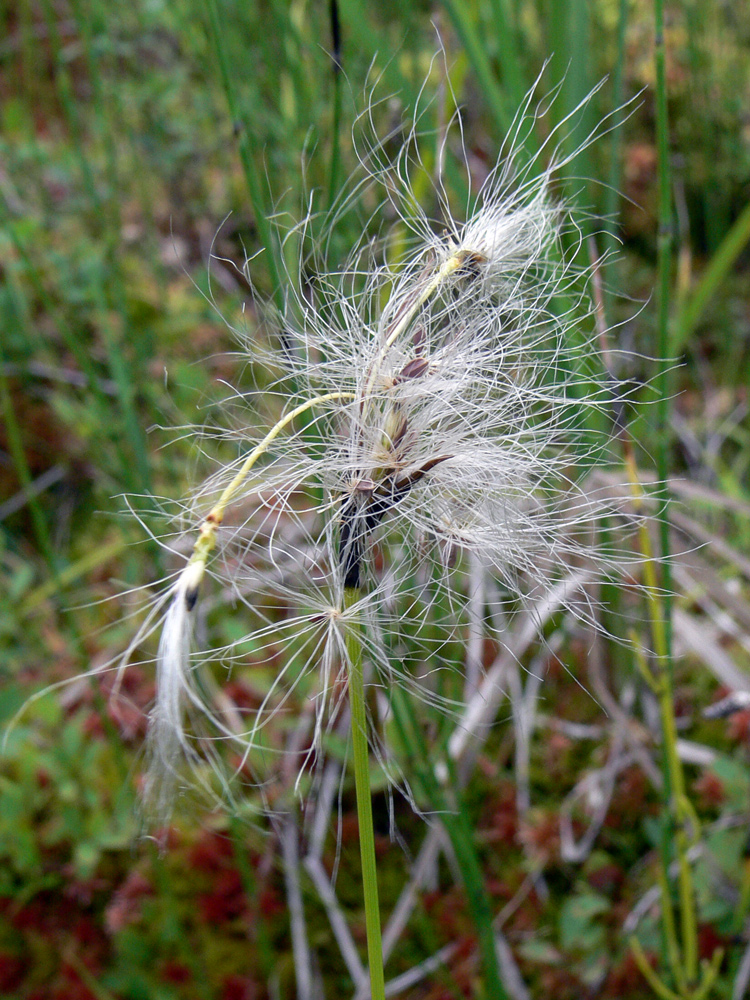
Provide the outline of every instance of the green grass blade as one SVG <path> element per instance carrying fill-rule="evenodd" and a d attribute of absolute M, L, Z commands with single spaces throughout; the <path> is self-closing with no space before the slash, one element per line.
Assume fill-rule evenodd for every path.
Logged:
<path fill-rule="evenodd" d="M 498 49 L 498 57 L 504 89 L 509 95 L 508 101 L 513 112 L 522 105 L 529 87 L 529 82 L 520 47 L 517 27 L 508 10 L 506 0 L 492 0 L 491 6 L 497 36 L 499 40 Z"/>
<path fill-rule="evenodd" d="M 338 194 L 339 188 L 340 158 L 340 138 L 342 103 L 342 53 L 341 28 L 338 4 L 338 0 L 331 0 L 330 11 L 332 46 L 332 108 L 331 147 L 329 171 L 328 200 L 328 208 L 331 209 Z"/>
<path fill-rule="evenodd" d="M 610 153 L 610 164 L 607 189 L 604 198 L 604 216 L 605 226 L 612 237 L 616 233 L 617 227 L 616 220 L 622 183 L 623 168 L 622 153 L 624 131 L 622 127 L 614 128 L 611 136 Z M 612 102 L 614 108 L 621 107 L 623 102 L 626 35 L 628 12 L 628 0 L 620 0 L 617 34 L 617 54 L 612 85 Z M 619 245 L 613 238 L 608 241 L 608 248 Z"/>
<path fill-rule="evenodd" d="M 476 26 L 467 5 L 459 0 L 443 0 L 443 5 L 465 50 L 483 94 L 488 110 L 494 119 L 501 137 L 509 132 L 517 104 L 504 96 L 492 67 L 485 48 L 482 43 Z"/>
<path fill-rule="evenodd" d="M 150 469 L 144 436 L 135 405 L 136 383 L 120 343 L 135 340 L 129 328 L 128 315 L 119 268 L 112 266 L 120 227 L 112 218 L 107 204 L 100 194 L 98 180 L 86 155 L 87 144 L 79 113 L 68 66 L 64 56 L 55 12 L 48 0 L 43 0 L 44 12 L 56 63 L 56 80 L 66 122 L 71 134 L 74 152 L 79 165 L 85 190 L 92 201 L 97 217 L 104 228 L 103 237 L 108 245 L 105 255 L 106 268 L 100 272 L 92 290 L 100 316 L 102 336 L 112 377 L 115 382 L 125 435 L 132 452 L 132 460 L 121 468 L 125 482 L 134 482 L 141 491 L 150 492 Z M 110 318 L 112 310 L 117 312 L 122 330 L 118 331 Z M 110 203 L 116 194 L 116 190 L 110 192 Z"/>
<path fill-rule="evenodd" d="M 32 482 L 32 477 L 24 450 L 22 434 L 16 415 L 5 370 L 5 358 L 0 341 L 0 408 L 5 426 L 11 458 L 21 487 L 28 488 Z M 57 564 L 46 520 L 34 491 L 29 490 L 27 502 L 31 516 L 34 533 L 38 544 L 51 570 L 55 572 Z"/>
<path fill-rule="evenodd" d="M 750 203 L 748 203 L 727 233 L 705 269 L 699 281 L 673 324 L 669 352 L 673 355 L 680 353 L 685 347 L 704 313 L 706 308 L 744 249 L 750 241 Z"/>
<path fill-rule="evenodd" d="M 449 838 L 460 870 L 478 940 L 486 979 L 484 995 L 487 1000 L 503 1000 L 507 995 L 502 983 L 492 921 L 492 911 L 471 829 L 455 781 L 449 798 L 438 783 L 429 761 L 423 764 L 423 742 L 411 699 L 397 687 L 391 698 L 394 720 L 404 747 L 408 749 L 410 760 L 415 772 L 417 784 L 429 804 L 430 809 L 438 814 Z"/>
<path fill-rule="evenodd" d="M 260 153 L 255 144 L 255 133 L 239 105 L 235 91 L 232 68 L 229 63 L 223 36 L 223 29 L 216 0 L 204 0 L 208 13 L 211 38 L 233 127 L 239 129 L 239 154 L 261 244 L 265 248 L 267 265 L 271 280 L 273 296 L 280 313 L 284 313 L 285 301 L 283 279 L 284 270 L 281 249 L 268 221 L 269 203 L 263 193 L 263 187 L 256 163 Z"/>

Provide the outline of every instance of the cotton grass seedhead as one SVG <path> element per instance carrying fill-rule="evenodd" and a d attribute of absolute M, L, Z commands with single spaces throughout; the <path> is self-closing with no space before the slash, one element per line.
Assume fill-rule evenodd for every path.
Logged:
<path fill-rule="evenodd" d="M 547 587 L 570 561 L 594 567 L 600 576 L 612 571 L 616 560 L 597 546 L 597 522 L 604 516 L 619 518 L 627 501 L 614 490 L 594 492 L 585 477 L 607 446 L 586 413 L 606 412 L 618 388 L 597 369 L 587 288 L 589 273 L 560 235 L 577 230 L 551 193 L 553 174 L 567 161 L 557 146 L 537 173 L 532 160 L 518 166 L 512 149 L 489 176 L 465 222 L 447 214 L 447 196 L 435 192 L 446 213 L 440 225 L 433 225 L 412 196 L 405 153 L 394 165 L 366 159 L 374 179 L 406 213 L 399 222 L 413 235 L 408 255 L 394 264 L 365 242 L 343 269 L 327 274 L 318 260 L 318 277 L 303 295 L 291 296 L 284 337 L 271 366 L 282 378 L 242 403 L 274 415 L 259 432 L 254 414 L 246 427 L 226 433 L 242 445 L 238 460 L 215 474 L 192 501 L 195 543 L 184 570 L 171 586 L 157 657 L 157 699 L 150 718 L 147 799 L 163 815 L 185 776 L 184 761 L 203 774 L 230 755 L 238 772 L 261 775 L 266 762 L 285 750 L 269 723 L 304 705 L 310 717 L 302 762 L 314 761 L 346 703 L 349 670 L 347 632 L 354 627 L 363 632 L 370 682 L 386 691 L 397 683 L 452 712 L 458 705 L 433 682 L 445 664 L 440 648 L 464 633 L 470 596 L 465 557 L 470 556 L 493 576 L 495 602 L 516 606 L 534 589 Z M 193 649 L 193 621 L 207 574 L 237 602 L 248 629 L 244 637 L 216 651 Z M 227 706 L 210 675 L 209 662 L 240 672 L 250 663 L 265 665 L 269 683 L 248 712 Z M 432 623 L 434 633 L 418 667 L 402 666 L 400 640 L 407 618 L 413 636 Z M 387 770 L 394 774 L 385 745 L 372 740 Z"/>

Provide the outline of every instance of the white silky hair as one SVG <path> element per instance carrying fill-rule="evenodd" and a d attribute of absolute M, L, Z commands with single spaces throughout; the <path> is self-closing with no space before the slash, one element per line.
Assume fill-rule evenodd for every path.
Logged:
<path fill-rule="evenodd" d="M 169 813 L 179 778 L 180 763 L 186 755 L 186 737 L 184 731 L 185 698 L 189 693 L 189 678 L 192 631 L 192 622 L 185 598 L 184 582 L 181 577 L 175 588 L 175 593 L 168 607 L 162 627 L 156 659 L 156 701 L 149 715 L 147 748 L 148 766 L 143 796 L 149 810 L 161 818 Z"/>
<path fill-rule="evenodd" d="M 398 629 L 398 600 L 410 589 L 410 606 L 426 617 L 437 604 L 424 563 L 425 539 L 435 545 L 439 583 L 451 597 L 445 635 L 462 629 L 466 602 L 460 570 L 448 565 L 440 551 L 472 552 L 521 601 L 520 576 L 552 575 L 571 560 L 595 566 L 601 577 L 616 573 L 633 557 L 626 548 L 604 555 L 592 540 L 592 526 L 602 517 L 621 518 L 629 503 L 627 489 L 592 490 L 582 481 L 607 444 L 579 421 L 581 409 L 606 411 L 623 390 L 611 378 L 592 375 L 598 350 L 593 335 L 580 332 L 594 312 L 586 288 L 591 275 L 561 245 L 562 232 L 578 233 L 569 213 L 550 194 L 552 177 L 576 155 L 561 153 L 565 122 L 547 141 L 548 165 L 534 174 L 539 158 L 519 163 L 520 151 L 513 146 L 526 118 L 534 116 L 529 97 L 517 120 L 509 147 L 487 179 L 466 222 L 447 217 L 439 234 L 412 196 L 405 151 L 393 163 L 381 162 L 381 147 L 370 149 L 367 168 L 384 188 L 413 237 L 410 252 L 398 265 L 376 260 L 369 242 L 357 247 L 344 268 L 331 272 L 326 261 L 316 261 L 319 277 L 305 296 L 291 294 L 285 341 L 268 361 L 285 375 L 272 392 L 294 383 L 283 404 L 285 411 L 323 394 L 350 393 L 310 413 L 306 432 L 292 425 L 274 441 L 233 499 L 246 513 L 236 526 L 222 531 L 211 571 L 244 608 L 250 627 L 246 636 L 212 653 L 193 652 L 192 562 L 173 585 L 156 656 L 157 696 L 149 718 L 146 808 L 166 818 L 180 784 L 188 780 L 184 765 L 221 768 L 221 743 L 237 749 L 242 772 L 262 746 L 264 755 L 279 753 L 264 738 L 269 722 L 301 695 L 314 705 L 308 761 L 316 757 L 345 700 L 348 628 L 362 620 L 372 683 L 399 683 L 448 712 L 460 707 L 437 693 L 429 678 L 440 656 L 421 679 L 399 665 L 386 641 L 389 628 Z M 229 718 L 207 700 L 196 679 L 209 656 L 233 670 L 251 647 L 256 657 L 273 654 L 282 664 L 251 719 Z M 189 503 L 195 529 L 210 504 L 235 477 L 247 452 L 265 436 L 255 425 L 217 433 L 243 443 L 243 454 L 209 479 Z M 345 510 L 361 523 L 363 594 L 353 606 L 345 609 L 340 529 Z M 272 411 L 276 398 L 264 390 L 241 395 L 242 405 Z M 385 564 L 377 573 L 370 563 L 375 538 Z M 201 722 L 189 736 L 184 726 L 188 713 Z M 571 452 L 582 471 L 571 479 Z M 448 196 L 439 188 L 438 199 L 446 210 Z M 574 613 L 587 616 L 585 601 Z M 265 360 L 254 343 L 255 361 Z"/>

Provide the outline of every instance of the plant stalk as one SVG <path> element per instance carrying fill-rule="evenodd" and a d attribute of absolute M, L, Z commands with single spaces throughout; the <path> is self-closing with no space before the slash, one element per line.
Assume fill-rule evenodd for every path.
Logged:
<path fill-rule="evenodd" d="M 385 989 L 382 944 L 369 768 L 369 753 L 363 667 L 362 627 L 358 617 L 350 625 L 347 635 L 347 651 L 349 663 L 349 692 L 353 754 L 365 912 L 371 1000 L 385 1000 Z M 360 593 L 359 588 L 346 588 L 344 604 L 347 611 L 358 601 Z"/>
<path fill-rule="evenodd" d="M 669 472 L 671 378 L 669 316 L 672 251 L 672 208 L 669 153 L 669 142 L 663 0 L 654 0 L 655 30 L 656 110 L 658 202 L 658 261 L 657 306 L 659 362 L 657 377 L 657 473 L 660 485 L 659 496 L 661 503 L 659 514 L 661 555 L 663 562 L 661 567 L 664 621 L 666 644 L 661 666 L 672 679 L 671 634 L 671 580 L 669 522 L 666 508 L 669 497 L 667 483 Z"/>
<path fill-rule="evenodd" d="M 662 763 L 664 781 L 661 854 L 662 922 L 668 963 L 681 995 L 687 996 L 690 985 L 695 981 L 698 971 L 697 925 L 692 874 L 687 856 L 689 845 L 684 826 L 688 822 L 697 827 L 697 821 L 686 794 L 682 764 L 678 755 L 672 679 L 668 665 L 670 661 L 663 595 L 659 588 L 656 566 L 647 524 L 643 522 L 639 528 L 639 547 L 644 560 L 644 579 L 655 658 L 655 666 L 650 668 L 642 654 L 637 657 L 641 673 L 658 700 L 661 721 L 663 754 Z M 625 435 L 623 442 L 625 461 L 636 511 L 642 506 L 643 493 L 639 480 L 631 440 Z M 676 934 L 668 876 L 673 847 L 678 861 L 679 873 L 679 902 L 681 947 Z"/>

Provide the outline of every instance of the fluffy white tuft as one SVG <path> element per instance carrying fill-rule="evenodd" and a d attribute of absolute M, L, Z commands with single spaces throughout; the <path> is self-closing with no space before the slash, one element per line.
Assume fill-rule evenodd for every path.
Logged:
<path fill-rule="evenodd" d="M 156 700 L 149 717 L 147 752 L 148 768 L 144 785 L 143 796 L 149 810 L 161 818 L 169 815 L 177 788 L 182 761 L 192 755 L 184 731 L 185 699 L 190 696 L 189 682 L 192 623 L 185 596 L 186 576 L 184 572 L 174 588 L 174 594 L 164 618 L 156 660 Z"/>
<path fill-rule="evenodd" d="M 499 643 L 504 611 L 533 602 L 572 562 L 602 576 L 619 573 L 630 556 L 625 549 L 602 551 L 596 530 L 602 516 L 620 521 L 628 503 L 627 489 L 593 489 L 587 476 L 606 452 L 608 437 L 593 428 L 609 419 L 609 406 L 621 392 L 598 359 L 587 286 L 590 275 L 565 248 L 561 234 L 577 232 L 565 209 L 550 196 L 553 173 L 567 161 L 556 148 L 538 174 L 533 160 L 518 166 L 512 149 L 488 177 L 466 222 L 447 216 L 436 228 L 413 198 L 405 154 L 394 163 L 370 168 L 403 214 L 400 224 L 412 234 L 411 250 L 397 265 L 376 257 L 369 242 L 355 251 L 346 267 L 332 273 L 319 262 L 317 276 L 291 304 L 272 371 L 284 373 L 277 386 L 241 395 L 242 406 L 258 404 L 249 425 L 224 435 L 243 443 L 239 459 L 213 476 L 194 499 L 195 525 L 219 496 L 239 512 L 216 539 L 220 555 L 210 563 L 211 572 L 241 606 L 247 634 L 212 654 L 191 655 L 190 565 L 177 582 L 164 622 L 157 658 L 158 695 L 150 720 L 146 801 L 159 814 L 166 814 L 183 774 L 182 762 L 216 764 L 231 746 L 234 770 L 263 775 L 268 759 L 286 751 L 267 723 L 302 703 L 310 708 L 305 762 L 314 760 L 346 701 L 347 629 L 363 621 L 371 684 L 405 686 L 449 713 L 461 711 L 462 686 L 449 677 L 458 660 L 450 645 L 467 633 L 472 595 L 470 564 L 491 575 L 487 629 Z M 230 710 L 196 681 L 210 656 L 230 670 L 258 669 L 265 682 L 254 707 Z M 258 424 L 257 413 L 287 413 L 305 408 L 305 421 Z M 263 456 L 245 477 L 244 457 L 255 448 Z M 396 772 L 383 743 L 377 750 L 389 775 Z M 569 608 L 585 619 L 591 610 L 583 600 Z M 360 590 L 356 604 L 343 600 L 346 590 Z M 186 717 L 203 720 L 186 733 Z M 438 189 L 436 199 L 446 210 L 447 196 Z M 214 736 L 199 733 L 206 720 Z"/>

